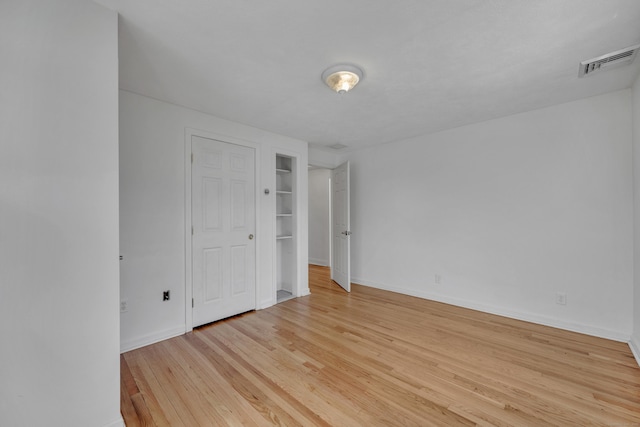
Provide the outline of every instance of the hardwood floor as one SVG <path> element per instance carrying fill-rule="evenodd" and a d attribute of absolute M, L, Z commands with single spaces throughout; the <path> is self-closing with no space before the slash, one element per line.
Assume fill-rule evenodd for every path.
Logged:
<path fill-rule="evenodd" d="M 121 355 L 121 408 L 127 426 L 249 426 L 274 425 L 301 426 L 417 426 L 496 425 L 500 426 L 589 425 L 627 426 L 640 425 L 640 370 L 626 344 L 587 336 L 356 285 L 349 295 L 329 280 L 327 269 L 312 266 L 309 273 L 312 295 L 202 327 L 191 333 Z"/>

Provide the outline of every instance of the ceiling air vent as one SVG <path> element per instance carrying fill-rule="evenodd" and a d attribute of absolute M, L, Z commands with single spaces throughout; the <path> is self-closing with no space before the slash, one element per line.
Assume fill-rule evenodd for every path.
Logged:
<path fill-rule="evenodd" d="M 633 62 L 638 52 L 640 45 L 636 45 L 607 54 L 580 63 L 579 72 L 579 77 L 584 77 L 606 69 L 628 64 Z"/>
<path fill-rule="evenodd" d="M 338 150 L 342 149 L 347 148 L 347 146 L 343 144 L 338 143 L 330 146 L 329 147 L 333 149 Z"/>

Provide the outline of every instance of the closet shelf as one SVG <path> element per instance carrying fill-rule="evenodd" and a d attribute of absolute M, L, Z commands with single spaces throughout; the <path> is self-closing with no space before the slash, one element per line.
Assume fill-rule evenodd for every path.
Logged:
<path fill-rule="evenodd" d="M 278 190 L 275 192 L 278 194 L 292 194 L 292 191 Z"/>
<path fill-rule="evenodd" d="M 276 169 L 276 173 L 280 174 L 284 174 L 291 173 L 291 170 L 285 169 L 278 169 L 280 168 Z"/>
<path fill-rule="evenodd" d="M 294 237 L 291 235 L 280 235 L 282 236 L 277 236 L 276 239 L 278 240 L 291 239 Z"/>
<path fill-rule="evenodd" d="M 291 217 L 294 215 L 291 213 L 277 213 L 276 216 L 279 217 Z"/>

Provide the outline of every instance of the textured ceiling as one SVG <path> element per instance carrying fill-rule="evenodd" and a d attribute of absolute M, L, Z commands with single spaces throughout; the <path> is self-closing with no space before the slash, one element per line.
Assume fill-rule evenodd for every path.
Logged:
<path fill-rule="evenodd" d="M 353 149 L 389 142 L 630 87 L 640 68 L 640 59 L 632 65 L 578 79 L 578 62 L 640 43 L 640 1 L 634 0 L 353 0 L 346 1 L 256 0 L 100 0 L 96 1 L 120 13 L 120 88 L 205 112 L 223 118 L 324 146 L 342 143 Z M 346 96 L 333 93 L 321 82 L 321 73 L 331 65 L 344 62 L 357 65 L 364 70 L 364 80 Z"/>

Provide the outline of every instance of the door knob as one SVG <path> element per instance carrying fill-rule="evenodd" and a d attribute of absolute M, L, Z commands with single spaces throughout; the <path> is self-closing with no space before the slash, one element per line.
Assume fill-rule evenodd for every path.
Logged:
<path fill-rule="evenodd" d="M 247 237 L 249 237 L 249 240 L 253 240 L 254 236 L 255 235 L 251 234 Z"/>

